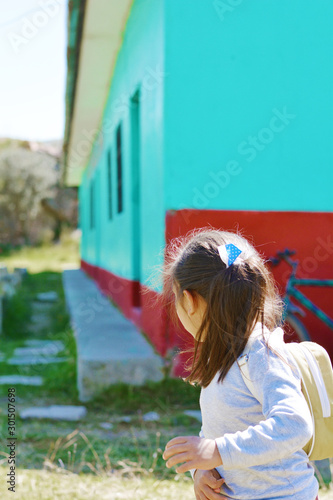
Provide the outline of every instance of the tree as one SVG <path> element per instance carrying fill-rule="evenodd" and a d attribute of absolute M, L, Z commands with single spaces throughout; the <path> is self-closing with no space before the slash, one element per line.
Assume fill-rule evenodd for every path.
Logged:
<path fill-rule="evenodd" d="M 59 214 L 63 221 L 67 216 L 61 211 L 61 207 L 53 207 L 53 212 L 49 209 L 53 200 L 61 199 L 60 176 L 60 171 L 57 158 L 47 153 L 38 151 L 32 151 L 28 143 L 9 142 L 8 141 L 0 146 L 0 237 L 3 242 L 8 242 L 15 245 L 22 244 L 36 243 L 41 237 L 41 232 L 48 227 L 56 230 L 59 237 Z"/>

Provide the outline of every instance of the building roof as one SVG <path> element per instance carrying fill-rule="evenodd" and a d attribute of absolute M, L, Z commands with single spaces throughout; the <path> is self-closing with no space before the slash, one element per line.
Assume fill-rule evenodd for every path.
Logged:
<path fill-rule="evenodd" d="M 80 185 L 82 174 L 86 167 L 92 151 L 92 147 L 100 127 L 118 53 L 122 43 L 122 38 L 133 0 L 71 0 L 69 4 L 68 21 L 67 77 L 66 90 L 66 117 L 63 158 L 63 170 L 64 182 L 68 185 Z"/>

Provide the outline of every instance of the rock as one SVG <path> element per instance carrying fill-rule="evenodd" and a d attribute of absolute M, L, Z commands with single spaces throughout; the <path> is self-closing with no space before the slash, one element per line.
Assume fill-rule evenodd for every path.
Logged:
<path fill-rule="evenodd" d="M 79 420 L 85 416 L 87 412 L 86 408 L 84 406 L 62 405 L 53 405 L 46 407 L 30 407 L 25 409 L 20 412 L 20 416 L 22 419 L 31 418 L 46 418 L 58 420 L 76 421 Z"/>
<path fill-rule="evenodd" d="M 103 422 L 98 425 L 104 429 L 109 430 L 113 428 L 113 424 L 109 422 Z"/>
<path fill-rule="evenodd" d="M 7 282 L 3 282 L 2 285 L 2 295 L 3 295 L 10 298 L 14 296 L 16 292 L 15 287 L 11 284 Z"/>
<path fill-rule="evenodd" d="M 3 277 L 8 275 L 8 271 L 7 267 L 4 263 L 0 263 L 0 280 Z"/>
<path fill-rule="evenodd" d="M 142 419 L 147 422 L 153 421 L 157 421 L 161 419 L 160 418 L 159 414 L 153 411 L 147 413 L 142 416 Z"/>
<path fill-rule="evenodd" d="M 58 296 L 57 292 L 53 291 L 48 291 L 50 292 L 44 292 L 37 294 L 37 296 L 36 297 L 38 301 L 43 302 L 54 302 L 58 300 Z"/>
<path fill-rule="evenodd" d="M 199 410 L 187 410 L 183 412 L 184 414 L 193 418 L 197 420 L 201 423 L 202 421 L 201 411 Z"/>
<path fill-rule="evenodd" d="M 14 273 L 17 273 L 21 275 L 22 276 L 24 276 L 28 274 L 28 272 L 27 268 L 15 267 L 14 269 Z"/>
<path fill-rule="evenodd" d="M 2 277 L 2 281 L 6 282 L 15 287 L 16 287 L 20 284 L 21 280 L 21 276 L 15 273 L 16 274 L 7 274 L 7 275 Z"/>
<path fill-rule="evenodd" d="M 40 386 L 43 384 L 43 380 L 41 377 L 37 376 L 29 376 L 11 375 L 8 375 L 4 376 L 0 376 L 0 385 L 14 385 L 18 384 L 23 385 L 27 385 Z"/>

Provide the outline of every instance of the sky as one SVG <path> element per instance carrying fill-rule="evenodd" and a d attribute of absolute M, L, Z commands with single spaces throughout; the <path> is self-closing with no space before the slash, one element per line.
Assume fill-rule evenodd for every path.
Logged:
<path fill-rule="evenodd" d="M 66 52 L 67 48 L 67 0 L 0 0 L 0 58 L 1 66 L 0 89 L 0 138 L 5 137 L 41 141 L 63 138 L 65 117 Z"/>

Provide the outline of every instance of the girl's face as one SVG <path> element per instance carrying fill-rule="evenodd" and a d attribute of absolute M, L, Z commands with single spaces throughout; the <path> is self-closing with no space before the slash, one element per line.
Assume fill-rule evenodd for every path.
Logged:
<path fill-rule="evenodd" d="M 195 338 L 201 325 L 205 310 L 206 305 L 204 299 L 199 296 L 194 296 L 194 294 L 186 290 L 184 291 L 182 296 L 178 299 L 177 289 L 174 284 L 173 289 L 175 297 L 175 304 L 177 315 L 184 328 Z"/>

